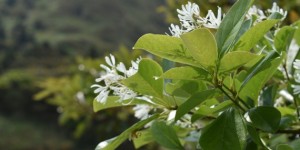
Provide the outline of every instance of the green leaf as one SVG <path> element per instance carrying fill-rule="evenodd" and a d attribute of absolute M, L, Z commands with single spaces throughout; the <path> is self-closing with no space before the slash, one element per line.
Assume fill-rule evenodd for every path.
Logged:
<path fill-rule="evenodd" d="M 244 149 L 246 142 L 246 126 L 242 116 L 241 115 L 238 111 L 233 109 L 229 109 L 221 114 L 221 115 L 208 126 L 203 130 L 199 141 L 201 147 L 205 150 L 240 150 Z"/>
<path fill-rule="evenodd" d="M 197 111 L 194 113 L 198 115 L 203 115 L 208 116 L 213 114 L 218 113 L 227 109 L 232 106 L 232 102 L 229 100 L 216 105 L 217 106 L 212 107 L 204 106 L 206 105 L 201 105 Z"/>
<path fill-rule="evenodd" d="M 238 34 L 244 20 L 244 17 L 253 2 L 253 0 L 239 0 L 233 5 L 226 15 L 222 21 L 218 30 L 217 29 L 216 37 L 219 54 L 220 58 L 224 55 L 233 44 L 235 41 L 236 37 Z"/>
<path fill-rule="evenodd" d="M 277 150 L 293 150 L 293 148 L 286 144 L 281 144 L 277 146 L 276 149 Z"/>
<path fill-rule="evenodd" d="M 280 123 L 281 115 L 279 111 L 275 108 L 274 107 L 262 106 L 258 106 L 260 107 L 253 108 L 250 110 L 249 111 L 249 116 L 253 125 L 254 126 L 264 131 L 273 133 L 277 131 L 279 127 Z"/>
<path fill-rule="evenodd" d="M 194 80 L 190 81 L 186 80 L 180 80 L 174 83 L 170 83 L 166 84 L 165 91 L 169 94 L 173 96 L 184 97 L 189 97 L 195 93 L 198 92 L 202 91 L 207 89 L 207 87 L 205 83 L 203 81 L 199 80 L 198 81 Z"/>
<path fill-rule="evenodd" d="M 185 66 L 183 67 L 179 67 L 173 68 L 169 70 L 162 74 L 162 78 L 170 79 L 187 80 L 192 80 L 207 79 L 209 75 L 209 73 L 207 71 L 200 68 L 197 68 L 189 66 Z"/>
<path fill-rule="evenodd" d="M 204 101 L 211 98 L 216 94 L 217 90 L 213 89 L 209 89 L 211 90 L 207 90 L 199 92 L 198 92 L 191 96 L 188 100 L 178 107 L 175 118 L 175 121 L 180 119 L 183 116 L 190 111 L 195 107 L 202 103 Z"/>
<path fill-rule="evenodd" d="M 269 149 L 267 148 L 266 147 L 264 143 L 263 143 L 260 137 L 259 133 L 255 128 L 248 124 L 247 125 L 247 130 L 251 138 L 256 144 L 261 146 L 265 148 L 266 149 Z"/>
<path fill-rule="evenodd" d="M 278 67 L 281 63 L 283 59 L 283 57 L 279 58 L 280 57 L 275 57 L 277 56 L 275 52 L 269 55 L 261 61 L 255 66 L 254 67 L 243 81 L 241 86 L 239 88 L 239 95 L 243 100 L 247 100 L 249 99 L 254 100 L 255 104 L 257 104 L 257 100 L 259 93 L 264 85 L 273 75 L 276 71 Z"/>
<path fill-rule="evenodd" d="M 172 37 L 167 35 L 151 34 L 146 34 L 141 37 L 138 40 L 135 44 L 133 48 L 134 49 L 138 49 L 145 50 L 153 54 L 166 59 L 177 62 L 194 66 L 198 67 L 201 66 L 191 55 L 191 54 L 187 52 L 182 40 L 180 38 Z"/>
<path fill-rule="evenodd" d="M 152 142 L 154 142 L 154 139 L 150 130 L 151 129 L 147 129 L 145 130 L 136 132 L 135 135 L 136 133 L 136 137 L 134 137 L 132 138 L 135 149 L 137 149 L 143 146 Z"/>
<path fill-rule="evenodd" d="M 236 50 L 243 51 L 250 51 L 257 43 L 260 39 L 262 39 L 265 34 L 280 20 L 265 20 L 252 27 L 246 32 L 243 34 L 237 43 L 234 49 Z"/>
<path fill-rule="evenodd" d="M 120 101 L 120 97 L 116 96 L 109 96 L 107 99 L 106 103 L 101 103 L 96 100 L 93 101 L 93 108 L 94 112 L 98 112 L 98 111 L 110 108 L 116 107 L 120 107 L 125 105 L 128 106 L 139 104 L 147 104 L 151 105 L 151 104 L 143 100 L 135 99 L 129 99 Z"/>
<path fill-rule="evenodd" d="M 275 97 L 277 93 L 278 86 L 274 85 L 269 85 L 271 86 L 268 86 L 263 89 L 261 94 L 260 97 L 259 96 L 261 103 L 262 101 L 262 106 L 273 106 L 274 104 Z"/>
<path fill-rule="evenodd" d="M 232 52 L 228 53 L 222 58 L 220 63 L 219 72 L 224 72 L 231 71 L 238 68 L 247 63 L 256 58 L 259 56 L 249 52 L 236 51 L 237 52 Z"/>
<path fill-rule="evenodd" d="M 157 79 L 156 81 L 155 77 L 160 77 L 163 73 L 162 69 L 159 64 L 154 61 L 150 59 L 142 59 L 139 64 L 139 68 L 137 73 L 134 75 L 122 81 L 123 84 L 133 90 L 142 94 L 149 95 L 162 98 L 163 96 L 163 79 Z"/>
<path fill-rule="evenodd" d="M 287 51 L 288 50 L 294 35 L 294 33 L 296 29 L 294 27 L 288 26 L 286 26 L 282 28 L 276 33 L 275 37 L 274 42 L 275 47 L 278 52 L 285 51 Z"/>
<path fill-rule="evenodd" d="M 180 36 L 183 41 L 184 45 L 195 60 L 201 64 L 203 66 L 207 68 L 216 66 L 216 63 L 218 55 L 216 41 L 212 33 L 206 28 L 200 28 L 187 33 L 186 33 Z"/>
<path fill-rule="evenodd" d="M 151 129 L 152 136 L 153 136 L 156 142 L 165 147 L 173 150 L 180 150 L 184 149 L 180 142 L 174 129 L 166 124 L 165 122 L 154 122 L 151 127 L 150 129 Z"/>
<path fill-rule="evenodd" d="M 295 23 L 294 24 L 297 28 L 297 30 L 295 32 L 294 37 L 296 41 L 297 44 L 300 45 L 300 21 L 298 21 Z"/>
<path fill-rule="evenodd" d="M 131 136 L 131 134 L 136 132 L 138 130 L 144 127 L 146 124 L 159 117 L 159 115 L 157 114 L 152 116 L 147 119 L 141 121 L 135 124 L 126 130 L 118 136 L 109 140 L 101 142 L 100 142 L 96 148 L 96 150 L 111 150 L 115 149 L 127 139 Z"/>

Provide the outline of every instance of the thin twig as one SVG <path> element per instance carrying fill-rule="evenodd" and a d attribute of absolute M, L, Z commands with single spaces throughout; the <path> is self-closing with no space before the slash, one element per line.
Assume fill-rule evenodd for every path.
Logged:
<path fill-rule="evenodd" d="M 237 106 L 245 113 L 246 111 L 241 105 L 228 94 L 222 87 L 218 86 L 218 87 L 230 100 Z"/>

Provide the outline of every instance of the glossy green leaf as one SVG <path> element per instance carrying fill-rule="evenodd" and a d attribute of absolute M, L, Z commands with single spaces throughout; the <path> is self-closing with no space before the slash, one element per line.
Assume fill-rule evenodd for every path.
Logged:
<path fill-rule="evenodd" d="M 266 149 L 267 149 L 264 143 L 263 143 L 261 138 L 259 134 L 259 131 L 253 127 L 251 125 L 247 124 L 247 130 L 250 136 L 253 141 L 254 142 L 258 145 L 259 145 L 265 148 Z"/>
<path fill-rule="evenodd" d="M 246 126 L 242 116 L 238 111 L 233 109 L 229 109 L 221 114 L 221 115 L 203 130 L 200 139 L 200 146 L 205 150 L 243 150 L 245 146 L 246 142 Z"/>
<path fill-rule="evenodd" d="M 207 71 L 200 68 L 197 68 L 189 66 L 185 66 L 183 67 L 179 67 L 173 68 L 169 70 L 162 74 L 162 78 L 170 79 L 187 80 L 192 80 L 207 79 L 209 75 L 209 73 Z"/>
<path fill-rule="evenodd" d="M 111 150 L 115 149 L 127 139 L 134 133 L 138 130 L 144 127 L 146 124 L 159 117 L 159 115 L 157 114 L 148 118 L 137 123 L 130 127 L 118 136 L 109 140 L 101 142 L 100 142 L 96 148 L 96 150 Z"/>
<path fill-rule="evenodd" d="M 154 122 L 151 127 L 151 131 L 152 135 L 156 142 L 165 147 L 169 149 L 176 150 L 180 150 L 184 149 L 179 140 L 175 131 L 172 127 L 168 125 L 164 122 Z"/>
<path fill-rule="evenodd" d="M 216 66 L 216 63 L 218 55 L 216 41 L 213 34 L 206 28 L 200 28 L 184 34 L 180 36 L 185 46 L 186 48 L 187 46 L 187 51 L 191 54 L 193 58 L 203 66 L 206 67 L 212 67 Z"/>
<path fill-rule="evenodd" d="M 203 81 L 199 80 L 198 81 L 194 80 L 190 81 L 186 80 L 180 80 L 174 83 L 170 83 L 166 84 L 165 89 L 165 91 L 169 94 L 173 96 L 184 97 L 189 97 L 195 93 L 198 92 L 202 91 L 207 89 L 207 87 L 205 83 Z"/>
<path fill-rule="evenodd" d="M 243 19 L 248 10 L 253 2 L 253 0 L 239 0 L 233 5 L 226 15 L 222 21 L 218 30 L 217 29 L 216 37 L 219 54 L 219 56 L 223 56 L 233 44 L 235 41 L 241 27 L 243 23 L 244 19 Z"/>
<path fill-rule="evenodd" d="M 154 142 L 154 139 L 150 130 L 151 129 L 147 129 L 145 130 L 136 132 L 134 135 L 136 137 L 132 137 L 132 139 L 135 149 L 137 149 L 143 146 L 152 142 Z"/>
<path fill-rule="evenodd" d="M 274 52 L 275 55 L 271 54 L 265 58 L 257 65 L 252 70 L 243 81 L 242 84 L 239 89 L 239 96 L 244 100 L 245 100 L 249 99 L 254 100 L 255 104 L 257 104 L 257 100 L 259 93 L 264 85 L 273 75 L 276 71 L 278 67 L 281 63 L 283 59 L 283 57 L 276 57 L 276 55 Z"/>
<path fill-rule="evenodd" d="M 294 27 L 288 26 L 284 26 L 286 27 L 282 27 L 276 34 L 274 39 L 274 43 L 275 47 L 278 52 L 285 51 L 287 51 L 288 50 L 294 35 L 295 29 Z"/>
<path fill-rule="evenodd" d="M 139 67 L 138 72 L 134 75 L 122 81 L 122 83 L 131 89 L 142 94 L 149 95 L 156 97 L 163 97 L 163 79 L 155 79 L 155 77 L 160 77 L 163 73 L 162 69 L 159 64 L 154 61 L 150 59 L 142 59 L 140 63 L 139 62 Z"/>
<path fill-rule="evenodd" d="M 181 39 L 180 38 L 172 37 L 167 35 L 151 34 L 146 34 L 141 37 L 138 40 L 135 44 L 133 48 L 134 49 L 138 49 L 145 50 L 153 54 L 158 56 L 172 61 L 190 65 L 198 67 L 202 65 L 196 62 L 196 60 L 192 57 L 190 53 L 188 53 Z"/>
<path fill-rule="evenodd" d="M 274 107 L 262 106 L 258 106 L 260 107 L 252 108 L 249 112 L 249 116 L 253 125 L 254 126 L 264 131 L 273 133 L 277 131 L 279 127 L 280 123 L 281 115 L 279 111 L 275 108 Z"/>
<path fill-rule="evenodd" d="M 107 99 L 106 103 L 101 103 L 96 100 L 93 101 L 93 108 L 94 112 L 96 112 L 106 109 L 116 107 L 121 107 L 125 105 L 128 106 L 139 104 L 148 104 L 152 105 L 151 104 L 143 100 L 136 99 L 132 99 L 124 100 L 120 101 L 120 97 L 116 96 L 109 96 Z"/>
<path fill-rule="evenodd" d="M 259 56 L 249 52 L 236 51 L 235 52 L 231 52 L 226 54 L 221 60 L 219 70 L 219 72 L 222 72 L 231 71 L 238 68 L 247 63 L 256 58 Z"/>
<path fill-rule="evenodd" d="M 262 39 L 265 34 L 280 20 L 265 20 L 252 27 L 246 32 L 243 34 L 237 43 L 234 49 L 236 50 L 243 51 L 250 51 L 257 43 L 260 39 Z"/>
<path fill-rule="evenodd" d="M 260 98 L 261 103 L 262 101 L 262 106 L 273 106 L 274 104 L 275 97 L 278 91 L 277 92 L 278 86 L 274 85 L 270 85 L 270 86 L 265 87 L 262 91 L 259 98 Z"/>
<path fill-rule="evenodd" d="M 209 89 L 211 90 L 207 90 L 199 92 L 198 92 L 191 96 L 188 100 L 178 107 L 175 118 L 175 121 L 178 120 L 187 113 L 200 104 L 204 101 L 211 98 L 216 94 L 217 90 L 213 89 Z"/>

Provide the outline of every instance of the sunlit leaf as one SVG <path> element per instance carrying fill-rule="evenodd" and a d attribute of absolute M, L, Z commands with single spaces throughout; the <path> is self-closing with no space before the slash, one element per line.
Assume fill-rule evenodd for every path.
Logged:
<path fill-rule="evenodd" d="M 160 57 L 165 58 L 169 60 L 185 64 L 187 64 L 198 67 L 202 65 L 198 64 L 195 59 L 187 52 L 182 40 L 180 38 L 172 37 L 167 35 L 151 34 L 146 34 L 141 37 L 138 40 L 135 44 L 133 48 L 134 49 L 138 49 L 145 50 L 151 53 Z"/>
<path fill-rule="evenodd" d="M 187 46 L 187 51 L 191 54 L 193 58 L 203 66 L 207 68 L 216 66 L 216 63 L 218 55 L 216 41 L 213 35 L 208 29 L 204 28 L 200 28 L 192 31 L 188 33 L 181 35 L 181 39 L 182 39 L 185 46 L 186 48 Z"/>

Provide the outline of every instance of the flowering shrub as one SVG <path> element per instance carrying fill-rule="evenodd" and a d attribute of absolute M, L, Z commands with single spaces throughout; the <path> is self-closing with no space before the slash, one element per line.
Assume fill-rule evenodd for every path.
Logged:
<path fill-rule="evenodd" d="M 123 63 L 116 63 L 114 56 L 105 57 L 107 65 L 100 65 L 105 70 L 96 81 L 95 91 L 98 95 L 94 102 L 94 110 L 98 111 L 112 107 L 129 106 L 134 106 L 135 116 L 141 120 L 116 137 L 100 143 L 96 149 L 114 149 L 127 139 L 132 140 L 136 148 L 154 141 L 166 148 L 173 149 L 235 150 L 246 149 L 299 149 L 300 119 L 298 103 L 300 91 L 300 59 L 299 49 L 300 39 L 300 21 L 288 26 L 282 26 L 281 22 L 286 18 L 287 12 L 280 8 L 274 3 L 271 9 L 264 11 L 252 5 L 252 0 L 238 0 L 228 12 L 223 14 L 220 7 L 216 16 L 210 9 L 206 16 L 201 15 L 199 6 L 190 2 L 177 11 L 181 26 L 171 24 L 170 31 L 171 35 L 147 34 L 141 37 L 134 45 L 134 49 L 141 49 L 172 62 L 178 62 L 178 67 L 170 65 L 164 68 L 154 61 L 146 58 L 140 58 L 132 62 L 132 66 L 127 69 Z M 284 143 L 276 143 L 274 139 L 279 136 L 290 139 Z"/>

